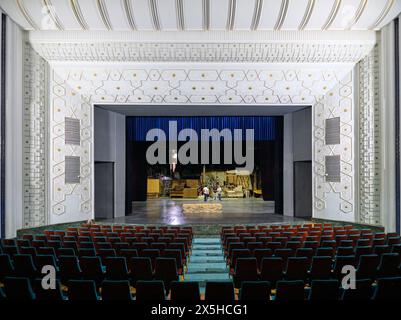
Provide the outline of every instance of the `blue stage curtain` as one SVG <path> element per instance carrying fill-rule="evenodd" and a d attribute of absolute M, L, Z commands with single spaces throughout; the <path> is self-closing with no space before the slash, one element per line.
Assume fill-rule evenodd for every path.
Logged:
<path fill-rule="evenodd" d="M 257 141 L 272 141 L 276 140 L 278 127 L 277 125 L 279 117 L 259 116 L 225 116 L 205 117 L 201 116 L 193 117 L 154 117 L 145 116 L 141 117 L 127 117 L 126 126 L 128 140 L 133 141 L 146 141 L 146 135 L 149 130 L 157 128 L 164 131 L 168 140 L 169 124 L 170 121 L 176 121 L 178 134 L 183 129 L 193 129 L 197 134 L 198 139 L 201 139 L 201 129 L 217 129 L 220 131 L 227 128 L 231 130 L 232 136 L 234 135 L 234 129 L 242 129 L 242 140 L 246 140 L 246 129 L 254 129 L 254 139 Z"/>

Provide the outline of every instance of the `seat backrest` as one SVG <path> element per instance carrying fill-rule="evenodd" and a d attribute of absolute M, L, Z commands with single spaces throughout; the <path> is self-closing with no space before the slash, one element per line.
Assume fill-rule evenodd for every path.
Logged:
<path fill-rule="evenodd" d="M 373 294 L 372 280 L 368 279 L 357 279 L 355 283 L 355 288 L 353 289 L 345 289 L 343 290 L 341 299 L 344 300 L 366 300 L 366 301 L 371 299 Z"/>
<path fill-rule="evenodd" d="M 378 269 L 379 277 L 392 277 L 400 275 L 400 258 L 399 254 L 395 253 L 383 253 L 380 259 L 380 263 Z"/>
<path fill-rule="evenodd" d="M 305 299 L 304 284 L 305 283 L 301 280 L 293 280 L 291 281 L 281 280 L 277 282 L 277 288 L 276 293 L 275 300 L 280 301 L 284 301 L 299 300 L 301 301 Z"/>
<path fill-rule="evenodd" d="M 336 248 L 338 249 L 337 250 L 336 255 L 345 256 L 349 255 L 353 255 L 354 253 L 354 248 L 351 246 L 343 247 L 345 246 L 340 246 Z"/>
<path fill-rule="evenodd" d="M 205 295 L 205 299 L 206 301 L 215 302 L 230 302 L 234 301 L 235 298 L 234 293 L 234 286 L 232 282 L 230 281 L 224 281 L 220 282 L 214 281 L 207 281 L 206 284 Z"/>
<path fill-rule="evenodd" d="M 270 282 L 266 281 L 243 281 L 241 287 L 239 296 L 239 300 L 244 301 L 258 301 L 262 302 L 263 301 L 265 302 L 270 300 L 271 287 Z"/>
<path fill-rule="evenodd" d="M 381 278 L 377 279 L 377 284 L 373 297 L 374 300 L 395 300 L 393 299 L 399 300 L 401 296 L 401 277 L 389 277 L 387 278 Z"/>
<path fill-rule="evenodd" d="M 199 301 L 200 301 L 200 297 L 199 286 L 198 282 L 184 281 L 186 282 L 172 281 L 171 284 L 171 296 L 170 300 L 174 302 L 188 302 L 193 303 Z"/>
<path fill-rule="evenodd" d="M 7 254 L 0 254 L 0 280 L 1 278 L 1 277 L 8 276 L 12 275 L 14 272 L 14 268 L 11 261 L 10 256 Z"/>
<path fill-rule="evenodd" d="M 138 251 L 136 249 L 132 249 L 130 248 L 128 249 L 121 249 L 120 254 L 120 255 L 125 257 L 127 258 L 127 262 L 131 257 L 137 257 L 138 255 Z"/>
<path fill-rule="evenodd" d="M 29 278 L 23 277 L 6 277 L 4 280 L 4 291 L 7 299 L 14 300 L 35 300 L 35 295 L 32 289 L 31 284 Z"/>
<path fill-rule="evenodd" d="M 99 300 L 98 294 L 97 294 L 95 282 L 91 280 L 69 280 L 68 283 L 68 294 L 69 300 L 74 301 L 94 301 Z"/>
<path fill-rule="evenodd" d="M 359 258 L 359 263 L 357 269 L 359 272 L 364 271 L 376 270 L 378 268 L 380 261 L 380 259 L 378 255 L 374 254 L 367 254 L 365 255 L 361 255 Z"/>
<path fill-rule="evenodd" d="M 176 264 L 177 268 L 182 268 L 183 264 L 182 265 L 182 260 L 181 251 L 178 249 L 165 249 L 163 255 L 165 257 L 173 258 L 176 260 Z"/>
<path fill-rule="evenodd" d="M 75 276 L 79 274 L 80 274 L 81 270 L 79 266 L 78 258 L 75 256 L 60 256 L 58 257 L 59 261 L 59 266 L 62 276 Z"/>
<path fill-rule="evenodd" d="M 61 289 L 61 285 L 59 280 L 56 280 L 55 285 L 56 283 L 56 288 L 54 289 L 44 289 L 42 285 L 42 279 L 35 279 L 34 285 L 34 289 L 36 297 L 36 300 L 45 301 L 62 301 L 66 299 L 66 298 Z"/>
<path fill-rule="evenodd" d="M 47 265 L 50 265 L 56 267 L 54 268 L 58 268 L 58 265 L 54 256 L 55 255 L 42 255 L 40 254 L 35 257 L 35 261 L 36 267 L 37 267 L 39 272 L 41 272 L 42 268 Z"/>
<path fill-rule="evenodd" d="M 252 257 L 250 258 L 238 258 L 236 262 L 235 271 L 236 275 L 252 277 L 257 277 L 258 272 L 257 259 Z"/>
<path fill-rule="evenodd" d="M 134 282 L 138 280 L 151 280 L 153 277 L 152 266 L 151 259 L 147 257 L 131 257 L 128 262 L 128 266 L 130 271 L 130 275 L 133 281 Z"/>
<path fill-rule="evenodd" d="M 308 299 L 311 300 L 339 300 L 340 296 L 340 283 L 339 281 L 334 279 L 329 279 L 331 280 L 312 280 L 310 292 Z"/>
<path fill-rule="evenodd" d="M 165 289 L 163 281 L 157 280 L 152 280 L 148 281 L 144 280 L 140 280 L 136 282 L 136 301 L 140 302 L 144 302 L 149 301 L 149 302 L 164 301 L 165 299 Z"/>
<path fill-rule="evenodd" d="M 333 270 L 335 276 L 339 277 L 343 273 L 341 273 L 344 266 L 348 265 L 355 266 L 356 262 L 356 259 L 354 255 L 350 256 L 336 256 L 336 257 Z"/>
<path fill-rule="evenodd" d="M 83 273 L 87 274 L 91 274 L 99 272 L 103 271 L 102 270 L 102 263 L 100 257 L 96 256 L 84 256 L 79 259 L 79 264 L 81 269 Z"/>
<path fill-rule="evenodd" d="M 167 278 L 171 277 L 173 279 L 179 276 L 178 275 L 177 270 L 176 261 L 174 258 L 170 258 L 158 257 L 157 259 L 156 257 L 155 270 L 155 279 L 165 280 L 163 279 L 167 277 Z"/>
<path fill-rule="evenodd" d="M 316 279 L 325 279 L 328 277 L 330 277 L 330 273 L 332 268 L 332 260 L 330 256 L 314 256 L 312 259 L 312 263 L 310 271 L 310 274 L 311 278 Z"/>
<path fill-rule="evenodd" d="M 31 277 L 36 275 L 37 270 L 32 257 L 30 254 L 17 254 L 15 255 L 14 256 L 14 264 L 15 274 L 18 276 L 27 277 Z"/>
<path fill-rule="evenodd" d="M 128 274 L 128 270 L 125 257 L 107 257 L 104 261 L 104 265 L 106 268 L 106 277 L 109 279 L 126 279 Z"/>
<path fill-rule="evenodd" d="M 107 301 L 128 301 L 132 300 L 132 296 L 130 290 L 130 285 L 128 280 L 104 280 L 102 283 L 102 300 Z"/>

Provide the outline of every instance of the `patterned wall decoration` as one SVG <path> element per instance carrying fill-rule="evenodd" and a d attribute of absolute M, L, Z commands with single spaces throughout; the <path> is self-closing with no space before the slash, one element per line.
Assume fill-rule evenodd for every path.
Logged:
<path fill-rule="evenodd" d="M 358 64 L 359 78 L 359 180 L 359 215 L 358 219 L 360 223 L 377 224 L 381 224 L 380 203 L 380 190 L 381 186 L 380 165 L 380 154 L 381 150 L 380 145 L 380 100 L 379 96 L 380 88 L 379 49 L 378 44 L 371 53 Z"/>
<path fill-rule="evenodd" d="M 51 204 L 52 221 L 70 221 L 86 219 L 93 210 L 93 183 L 92 150 L 93 146 L 92 113 L 92 104 L 183 104 L 190 105 L 209 104 L 241 105 L 258 104 L 270 105 L 279 104 L 298 104 L 313 105 L 314 171 L 316 177 L 314 183 L 314 214 L 318 217 L 327 218 L 328 209 L 339 220 L 354 221 L 354 162 L 353 145 L 354 141 L 353 116 L 353 73 L 350 66 L 318 68 L 314 67 L 298 69 L 273 66 L 247 69 L 234 66 L 204 68 L 200 66 L 189 68 L 171 64 L 169 67 L 154 65 L 148 68 L 137 68 L 131 64 L 122 67 L 119 63 L 118 68 L 95 66 L 60 66 L 54 65 L 51 73 L 50 108 L 50 134 L 51 148 L 50 152 Z M 81 185 L 64 185 L 64 156 L 81 156 Z M 81 146 L 65 146 L 64 141 L 64 116 L 81 120 Z M 324 177 L 324 156 L 341 154 L 341 183 L 326 183 Z M 324 141 L 325 118 L 341 117 L 341 145 L 325 146 Z M 329 206 L 326 202 L 329 194 L 335 194 L 339 197 L 337 202 Z M 71 199 L 78 201 L 75 209 L 79 210 L 78 216 L 73 216 Z"/>
<path fill-rule="evenodd" d="M 68 85 L 65 78 L 59 77 L 55 72 L 51 72 L 50 111 L 50 213 L 50 223 L 59 223 L 89 219 L 93 213 L 92 178 L 93 164 L 92 149 L 93 145 L 92 130 L 92 105 L 77 92 Z M 65 157 L 74 157 L 80 157 L 80 184 L 65 184 Z M 65 144 L 65 117 L 76 119 L 80 121 L 80 129 L 81 141 L 80 145 Z"/>
<path fill-rule="evenodd" d="M 276 41 L 268 43 L 241 42 L 225 43 L 201 42 L 197 43 L 167 42 L 93 42 L 89 41 L 78 42 L 37 42 L 33 41 L 32 45 L 37 52 L 48 61 L 79 61 L 134 62 L 225 62 L 298 63 L 356 63 L 369 53 L 372 48 L 372 43 L 364 41 L 330 42 L 305 41 L 283 42 Z"/>
<path fill-rule="evenodd" d="M 313 106 L 313 167 L 314 179 L 313 183 L 314 193 L 314 217 L 327 219 L 347 221 L 355 221 L 354 211 L 355 207 L 354 177 L 355 173 L 354 166 L 354 108 L 353 73 L 352 71 L 343 78 L 319 101 Z M 325 156 L 341 155 L 341 183 L 325 182 Z M 330 145 L 325 145 L 325 119 L 340 117 L 340 144 Z"/>
<path fill-rule="evenodd" d="M 24 107 L 23 158 L 23 162 L 24 166 L 23 171 L 24 200 L 23 228 L 43 226 L 48 222 L 46 190 L 47 184 L 46 178 L 47 176 L 47 164 L 46 160 L 47 140 L 47 100 L 46 79 L 47 62 L 36 53 L 28 43 L 24 43 Z"/>

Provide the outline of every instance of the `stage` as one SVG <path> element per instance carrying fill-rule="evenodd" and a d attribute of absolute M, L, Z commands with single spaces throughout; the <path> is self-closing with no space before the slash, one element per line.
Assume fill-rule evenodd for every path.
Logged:
<path fill-rule="evenodd" d="M 211 214 L 184 214 L 183 209 L 183 204 L 203 204 L 203 201 L 195 199 L 175 199 L 164 198 L 160 199 L 151 199 L 141 202 L 132 202 L 133 207 L 132 214 L 122 217 L 101 221 L 107 223 L 144 224 L 190 225 L 213 225 L 236 224 L 264 224 L 301 223 L 307 220 L 274 214 L 274 201 L 264 201 L 258 198 L 240 199 L 222 199 L 222 201 L 209 200 L 207 203 L 214 204 L 221 204 L 222 208 L 221 213 Z"/>

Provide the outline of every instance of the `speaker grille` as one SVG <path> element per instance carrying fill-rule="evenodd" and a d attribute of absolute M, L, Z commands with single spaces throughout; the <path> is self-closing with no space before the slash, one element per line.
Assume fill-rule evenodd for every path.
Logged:
<path fill-rule="evenodd" d="M 65 156 L 65 183 L 68 184 L 75 184 L 80 183 L 80 157 L 72 156 Z"/>
<path fill-rule="evenodd" d="M 80 145 L 80 121 L 77 119 L 65 117 L 65 144 L 78 145 Z"/>
<path fill-rule="evenodd" d="M 340 117 L 335 117 L 337 118 L 333 118 L 327 119 L 325 121 L 325 141 L 326 145 L 331 145 L 340 144 Z"/>
<path fill-rule="evenodd" d="M 335 155 L 333 156 L 327 156 L 325 157 L 326 177 L 326 182 L 341 182 L 341 176 L 340 159 L 340 155 Z"/>

